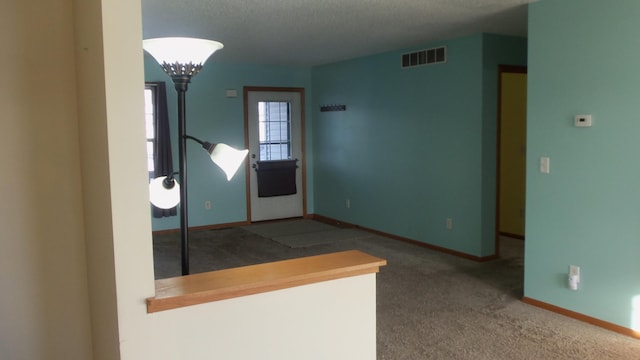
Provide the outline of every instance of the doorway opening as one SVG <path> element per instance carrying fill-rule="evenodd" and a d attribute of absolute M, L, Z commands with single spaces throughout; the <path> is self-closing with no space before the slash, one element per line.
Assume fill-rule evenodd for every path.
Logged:
<path fill-rule="evenodd" d="M 498 94 L 497 148 L 496 205 L 496 255 L 500 255 L 500 237 L 506 237 L 524 240 L 525 236 L 526 182 L 526 118 L 527 84 L 527 67 L 499 65 Z"/>

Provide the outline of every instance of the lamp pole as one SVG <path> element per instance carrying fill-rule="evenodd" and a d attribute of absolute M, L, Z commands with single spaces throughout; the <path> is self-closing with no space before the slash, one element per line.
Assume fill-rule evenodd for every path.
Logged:
<path fill-rule="evenodd" d="M 187 180 L 186 141 L 187 143 L 186 126 L 186 93 L 190 80 L 190 76 L 171 76 L 178 96 L 178 120 L 179 154 L 179 169 L 180 181 L 182 185 L 180 188 L 180 204 L 179 208 L 181 237 L 181 269 L 182 275 L 186 275 L 190 274 L 189 261 L 188 217 Z"/>

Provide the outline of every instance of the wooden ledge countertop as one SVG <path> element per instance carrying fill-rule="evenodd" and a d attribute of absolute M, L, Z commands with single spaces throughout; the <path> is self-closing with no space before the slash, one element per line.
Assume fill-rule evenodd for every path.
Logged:
<path fill-rule="evenodd" d="M 386 260 L 355 250 L 347 251 L 254 265 L 170 278 L 155 280 L 156 296 L 147 299 L 147 312 L 150 313 L 209 302 L 283 289 L 330 280 L 378 272 L 380 266 L 386 265 Z"/>

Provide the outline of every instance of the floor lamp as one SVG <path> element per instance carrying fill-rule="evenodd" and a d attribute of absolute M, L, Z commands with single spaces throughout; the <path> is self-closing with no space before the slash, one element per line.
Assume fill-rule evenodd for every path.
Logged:
<path fill-rule="evenodd" d="M 165 72 L 171 77 L 178 95 L 179 180 L 179 184 L 172 174 L 154 179 L 150 184 L 150 199 L 153 204 L 161 208 L 172 208 L 179 204 L 180 227 L 181 233 L 181 263 L 182 275 L 189 275 L 188 207 L 187 202 L 187 175 L 186 144 L 188 139 L 198 142 L 209 154 L 213 162 L 224 170 L 227 180 L 231 179 L 246 157 L 249 150 L 237 150 L 225 144 L 213 144 L 186 134 L 186 105 L 185 100 L 189 82 L 200 70 L 208 58 L 216 51 L 224 47 L 220 42 L 202 39 L 169 37 L 171 38 L 158 38 L 143 40 L 143 47 L 160 65 Z"/>

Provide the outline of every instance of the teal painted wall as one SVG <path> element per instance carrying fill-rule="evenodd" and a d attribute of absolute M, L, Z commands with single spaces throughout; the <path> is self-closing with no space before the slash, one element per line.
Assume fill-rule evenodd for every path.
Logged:
<path fill-rule="evenodd" d="M 525 296 L 539 300 L 628 328 L 640 329 L 640 165 L 640 113 L 638 109 L 640 94 L 640 36 L 640 2 L 633 0 L 606 2 L 595 0 L 566 0 L 562 1 L 542 1 L 532 4 L 529 9 L 529 46 L 527 194 L 525 281 Z M 580 291 L 567 290 L 566 282 L 569 264 L 581 266 L 582 274 Z M 593 114 L 593 128 L 574 128 L 573 116 L 577 114 Z M 538 165 L 540 156 L 548 156 L 551 160 L 551 174 L 539 174 Z"/>
<path fill-rule="evenodd" d="M 483 216 L 485 209 L 495 209 L 495 112 L 497 108 L 497 63 L 526 64 L 526 40 L 478 34 L 473 36 L 402 51 L 392 52 L 314 68 L 312 78 L 313 87 L 315 212 L 322 215 L 476 256 L 485 256 L 494 254 L 494 210 Z M 447 46 L 448 63 L 407 69 L 400 69 L 400 53 L 442 45 Z M 320 104 L 346 104 L 346 112 L 319 112 Z M 445 218 L 453 218 L 453 231 L 446 230 Z M 484 91 L 494 91 L 491 95 L 484 96 Z M 492 131 L 489 141 L 483 137 Z M 345 207 L 347 198 L 350 202 L 350 208 Z"/>
<path fill-rule="evenodd" d="M 244 129 L 243 86 L 305 87 L 307 108 L 306 121 L 307 148 L 310 149 L 312 142 L 312 129 L 309 103 L 311 94 L 311 68 L 269 66 L 217 63 L 214 54 L 198 75 L 193 78 L 186 95 L 187 108 L 187 133 L 201 139 L 213 142 L 223 142 L 239 148 L 244 148 Z M 202 226 L 243 221 L 247 220 L 245 179 L 246 173 L 243 166 L 229 183 L 222 171 L 212 163 L 204 151 L 196 142 L 188 141 L 188 176 L 189 226 Z M 145 81 L 166 81 L 174 157 L 174 169 L 178 170 L 177 141 L 177 96 L 170 79 L 149 55 L 145 53 Z M 179 218 L 175 216 L 170 218 L 153 219 L 153 231 L 179 228 Z M 313 172 L 308 170 L 307 194 L 313 194 Z M 237 98 L 226 98 L 226 89 L 235 89 L 239 93 Z M 312 169 L 313 157 L 310 150 L 307 150 L 307 169 Z M 307 203 L 309 212 L 313 211 L 313 196 L 308 196 Z M 208 200 L 212 202 L 212 210 L 206 210 L 203 203 Z"/>

